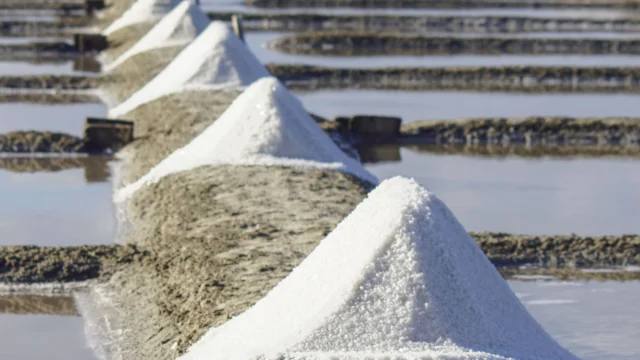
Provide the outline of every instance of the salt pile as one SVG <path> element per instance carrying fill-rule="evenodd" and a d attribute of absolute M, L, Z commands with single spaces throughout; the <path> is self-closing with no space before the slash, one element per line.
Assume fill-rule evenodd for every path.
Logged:
<path fill-rule="evenodd" d="M 269 76 L 268 72 L 239 38 L 222 22 L 213 22 L 170 63 L 163 71 L 136 93 L 108 113 L 112 117 L 118 117 L 134 109 L 140 105 L 172 93 L 187 90 L 239 88 L 249 85 L 261 77 Z"/>
<path fill-rule="evenodd" d="M 180 360 L 329 359 L 483 359 L 555 360 L 576 358 L 556 343 L 529 314 L 496 270 L 446 206 L 439 199 L 412 180 L 397 177 L 382 183 L 287 277 L 264 298 L 246 312 L 205 334 Z"/>
<path fill-rule="evenodd" d="M 154 49 L 165 47 L 185 45 L 194 40 L 210 23 L 208 16 L 200 10 L 201 9 L 190 0 L 184 0 L 177 6 L 159 22 L 142 38 L 131 48 L 106 67 L 106 71 L 110 71 L 131 57 L 140 53 Z"/>
<path fill-rule="evenodd" d="M 109 26 L 103 31 L 103 35 L 107 36 L 118 30 L 128 26 L 140 23 L 155 21 L 162 17 L 174 8 L 181 0 L 136 0 L 128 10 L 126 11 Z"/>
<path fill-rule="evenodd" d="M 161 162 L 138 181 L 124 188 L 116 194 L 116 201 L 124 200 L 145 184 L 156 182 L 164 176 L 206 165 L 217 164 L 260 165 L 276 165 L 298 167 L 327 169 L 346 172 L 373 183 L 377 183 L 377 179 L 365 170 L 360 163 L 344 154 L 324 131 L 320 129 L 304 108 L 300 101 L 283 85 L 272 76 L 257 81 L 245 90 L 218 119 L 201 134 L 184 147 L 177 150 Z"/>

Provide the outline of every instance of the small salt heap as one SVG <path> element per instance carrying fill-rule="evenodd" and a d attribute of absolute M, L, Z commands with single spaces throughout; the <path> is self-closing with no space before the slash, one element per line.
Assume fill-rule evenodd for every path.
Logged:
<path fill-rule="evenodd" d="M 259 80 L 246 89 L 216 121 L 201 134 L 184 147 L 177 150 L 161 162 L 138 181 L 124 188 L 116 194 L 116 201 L 124 200 L 145 184 L 153 183 L 170 174 L 212 164 L 265 165 L 274 165 L 309 168 L 320 168 L 346 172 L 373 183 L 377 183 L 377 179 L 363 168 L 361 164 L 346 155 L 317 125 L 294 95 L 274 77 L 268 77 Z"/>
<path fill-rule="evenodd" d="M 103 35 L 107 36 L 123 28 L 136 24 L 155 21 L 161 18 L 179 4 L 181 0 L 136 0 L 128 10 L 127 10 L 103 31 Z"/>
<path fill-rule="evenodd" d="M 131 111 L 141 105 L 172 93 L 188 90 L 215 89 L 237 89 L 249 85 L 261 77 L 269 76 L 268 72 L 239 38 L 223 22 L 213 22 L 190 44 L 158 75 L 141 89 L 124 102 L 109 112 L 109 117 L 119 117 Z"/>
<path fill-rule="evenodd" d="M 483 253 L 450 211 L 439 199 L 412 180 L 397 177 L 382 183 L 286 278 L 265 297 L 244 313 L 207 333 L 178 360 L 247 360 L 304 359 L 360 360 L 387 359 L 473 359 L 576 360 L 574 356 L 557 344 L 530 315 Z"/>
<path fill-rule="evenodd" d="M 180 46 L 188 44 L 196 38 L 201 32 L 205 30 L 210 23 L 208 16 L 194 3 L 190 0 L 184 0 L 169 13 L 165 16 L 143 37 L 130 49 L 120 56 L 112 63 L 107 66 L 105 70 L 109 71 L 115 68 L 134 55 L 154 49 L 173 46 Z"/>

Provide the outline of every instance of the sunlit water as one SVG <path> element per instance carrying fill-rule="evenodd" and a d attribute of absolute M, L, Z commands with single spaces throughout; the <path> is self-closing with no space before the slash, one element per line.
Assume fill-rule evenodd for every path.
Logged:
<path fill-rule="evenodd" d="M 500 117 L 555 116 L 589 117 L 610 116 L 639 116 L 637 105 L 640 100 L 640 95 L 616 94 L 533 94 L 470 92 L 428 92 L 361 90 L 323 90 L 310 92 L 299 92 L 298 96 L 309 111 L 330 118 L 341 115 L 366 114 L 402 117 L 405 123 L 420 120 L 441 120 L 465 118 Z"/>
<path fill-rule="evenodd" d="M 602 235 L 633 234 L 640 233 L 640 223 L 638 219 L 638 204 L 640 200 L 640 160 L 610 159 L 562 159 L 488 158 L 465 156 L 424 154 L 404 148 L 400 150 L 401 161 L 366 164 L 367 169 L 382 180 L 400 175 L 413 178 L 440 197 L 451 209 L 465 227 L 471 231 L 490 231 L 523 234 L 551 235 L 555 234 Z"/>
<path fill-rule="evenodd" d="M 55 315 L 60 311 L 64 313 L 67 309 L 56 309 L 55 304 L 42 304 L 43 308 L 38 308 L 38 304 L 32 304 L 30 300 L 22 306 L 14 295 L 10 301 L 12 306 L 0 308 L 0 358 L 8 360 L 37 360 L 41 359 L 56 360 L 90 360 L 97 359 L 85 343 L 82 318 L 71 314 Z M 0 305 L 5 305 L 7 298 L 0 295 Z M 47 314 L 46 311 L 50 311 L 55 314 Z"/>
<path fill-rule="evenodd" d="M 640 282 L 533 282 L 509 281 L 511 287 L 534 317 L 559 343 L 584 360 L 636 360 L 640 358 L 640 311 L 637 306 L 637 300 L 640 296 Z"/>
<path fill-rule="evenodd" d="M 99 164 L 97 168 L 78 168 L 54 172 L 21 173 L 0 169 L 0 233 L 0 246 L 11 245 L 34 245 L 55 246 L 105 244 L 113 243 L 115 221 L 111 196 L 112 187 L 105 175 L 109 173 L 104 164 Z"/>

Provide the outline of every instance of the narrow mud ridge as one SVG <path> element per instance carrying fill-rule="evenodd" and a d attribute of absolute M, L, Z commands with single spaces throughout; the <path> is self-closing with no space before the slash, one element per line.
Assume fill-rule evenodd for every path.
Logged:
<path fill-rule="evenodd" d="M 640 54 L 640 40 L 630 39 L 557 39 L 553 38 L 543 39 L 494 37 L 488 38 L 443 37 L 373 33 L 329 32 L 322 32 L 298 34 L 271 41 L 269 46 L 284 52 L 295 54 L 318 55 L 362 56 L 367 55 L 443 55 L 466 54 L 529 54 L 538 55 L 561 54 L 598 54 L 617 55 L 621 54 L 634 55 Z"/>
<path fill-rule="evenodd" d="M 139 261 L 150 254 L 133 246 L 103 246 L 55 247 L 17 246 L 0 247 L 0 283 L 25 284 L 61 282 L 76 282 L 107 277 L 120 267 Z"/>
<path fill-rule="evenodd" d="M 621 118 L 589 119 L 532 117 L 521 119 L 474 119 L 450 121 L 424 121 L 414 122 L 404 125 L 401 129 L 402 136 L 432 144 L 507 144 L 511 143 L 530 144 L 601 145 L 640 146 L 640 119 L 632 118 Z"/>
<path fill-rule="evenodd" d="M 576 235 L 556 236 L 544 236 L 514 235 L 502 233 L 471 233 L 480 247 L 497 267 L 529 265 L 534 265 L 552 269 L 557 268 L 590 268 L 635 265 L 640 264 L 640 236 L 636 235 L 607 236 L 597 237 L 581 237 Z"/>
<path fill-rule="evenodd" d="M 440 155 L 457 155 L 496 158 L 518 157 L 523 158 L 540 158 L 544 157 L 563 158 L 610 158 L 614 157 L 623 158 L 640 158 L 640 146 L 595 145 L 591 146 L 585 145 L 577 146 L 557 144 L 537 144 L 533 145 L 513 144 L 450 144 L 428 145 L 407 145 L 407 148 L 420 153 Z M 372 156 L 377 156 L 373 160 L 374 162 L 385 161 L 401 161 L 400 156 L 399 149 L 395 150 L 387 149 L 387 157 L 379 160 L 374 160 L 381 156 L 379 151 L 380 147 L 369 147 L 369 153 L 374 152 Z M 383 145 L 386 146 L 400 146 L 398 145 Z M 398 154 L 394 157 L 394 153 Z M 390 154 L 391 151 L 396 151 Z M 362 160 L 361 152 L 360 156 Z"/>
<path fill-rule="evenodd" d="M 0 134 L 0 153 L 86 153 L 85 146 L 85 140 L 74 136 L 62 133 L 43 132 L 31 131 L 19 131 L 2 134 Z"/>
<path fill-rule="evenodd" d="M 67 1 L 69 2 L 61 1 L 2 1 L 0 4 L 0 10 L 55 10 L 63 12 L 70 12 L 74 11 L 85 10 L 85 5 L 84 1 Z"/>
<path fill-rule="evenodd" d="M 289 88 L 298 90 L 341 89 L 355 88 L 363 89 L 446 90 L 460 90 L 534 92 L 622 92 L 635 93 L 640 91 L 640 68 L 622 67 L 615 68 L 599 67 L 549 67 L 527 66 L 471 67 L 356 69 L 346 68 L 337 68 L 303 65 L 286 65 L 268 64 L 267 68 Z"/>
<path fill-rule="evenodd" d="M 0 92 L 0 103 L 8 103 L 17 102 L 39 104 L 61 104 L 84 103 L 102 103 L 101 99 L 96 96 L 90 95 L 67 93 L 27 93 L 29 92 L 21 93 L 4 93 Z"/>
<path fill-rule="evenodd" d="M 72 76 L 56 75 L 42 75 L 40 76 L 6 76 L 0 77 L 0 88 L 21 89 L 45 89 L 68 90 L 85 90 L 97 88 L 99 80 L 95 77 Z"/>
<path fill-rule="evenodd" d="M 574 32 L 632 33 L 640 31 L 640 21 L 635 19 L 608 20 L 604 19 L 576 19 L 566 18 L 550 19 L 530 17 L 492 16 L 444 16 L 430 15 L 426 16 L 344 15 L 312 14 L 243 14 L 243 23 L 245 30 L 252 31 L 328 31 L 343 30 L 374 31 L 386 31 L 420 33 L 438 32 L 445 33 L 469 33 L 505 34 L 547 32 Z M 208 13 L 209 17 L 214 20 L 229 21 L 234 13 Z"/>
<path fill-rule="evenodd" d="M 605 8 L 634 9 L 640 7 L 640 3 L 636 0 L 598 0 L 582 1 L 560 0 L 527 0 L 521 1 L 503 0 L 382 0 L 245 0 L 246 5 L 267 8 L 338 8 L 342 7 L 355 8 L 395 8 L 399 9 L 406 8 L 441 9 L 479 8 L 574 8 L 572 9 Z"/>
<path fill-rule="evenodd" d="M 623 268 L 609 268 L 605 267 L 601 269 L 553 269 L 530 267 L 503 267 L 497 269 L 506 280 L 533 281 L 555 281 L 559 280 L 566 281 L 586 280 L 605 281 L 636 281 L 640 280 L 640 271 L 630 271 Z M 546 277 L 540 280 L 540 276 Z"/>
<path fill-rule="evenodd" d="M 0 294 L 0 314 L 31 315 L 46 315 L 69 316 L 79 316 L 76 306 L 73 298 L 68 296 L 25 295 L 19 295 L 15 294 L 3 295 Z"/>

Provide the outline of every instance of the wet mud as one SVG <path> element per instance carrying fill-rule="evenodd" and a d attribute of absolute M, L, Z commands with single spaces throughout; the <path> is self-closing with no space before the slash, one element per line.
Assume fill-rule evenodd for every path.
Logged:
<path fill-rule="evenodd" d="M 553 33 L 572 32 L 631 33 L 640 31 L 640 20 L 630 18 L 614 20 L 579 18 L 574 19 L 504 16 L 454 16 L 420 15 L 404 16 L 382 15 L 276 14 L 243 14 L 243 25 L 247 31 L 353 31 L 371 32 L 380 31 L 422 34 L 438 32 L 443 33 L 507 34 L 544 32 Z M 208 13 L 209 17 L 215 20 L 229 21 L 234 13 Z"/>
<path fill-rule="evenodd" d="M 553 0 L 538 1 L 534 0 L 517 1 L 503 0 L 438 0 L 246 0 L 245 3 L 250 6 L 269 8 L 364 8 L 389 8 L 398 9 L 407 8 L 440 9 L 479 8 L 537 8 L 598 8 L 635 9 L 640 8 L 640 3 L 635 0 L 599 0 L 587 1 Z"/>
<path fill-rule="evenodd" d="M 446 121 L 421 121 L 405 124 L 401 129 L 401 136 L 405 138 L 432 144 L 508 144 L 512 143 L 521 144 L 559 144 L 577 146 L 584 145 L 588 146 L 603 145 L 640 146 L 640 119 L 630 118 L 581 119 L 571 118 L 554 118 L 534 117 L 521 119 L 477 119 Z"/>
<path fill-rule="evenodd" d="M 303 65 L 284 65 L 268 64 L 267 68 L 289 88 L 302 91 L 324 89 L 349 89 L 432 90 L 449 91 L 453 90 L 476 91 L 543 92 L 558 92 L 569 93 L 586 92 L 605 93 L 610 92 L 623 93 L 635 93 L 640 91 L 640 68 L 624 67 L 611 68 L 597 67 L 548 67 L 526 66 L 470 67 L 354 69 L 346 68 L 337 68 Z"/>
<path fill-rule="evenodd" d="M 312 32 L 292 35 L 275 40 L 269 43 L 270 47 L 288 53 L 320 56 L 324 55 L 353 56 L 396 55 L 416 55 L 507 54 L 547 55 L 558 54 L 590 54 L 607 55 L 618 54 L 635 55 L 640 54 L 640 41 L 633 39 L 572 39 L 550 38 L 546 39 L 493 37 L 482 38 L 468 37 L 444 37 L 382 33 L 322 32 Z"/>
<path fill-rule="evenodd" d="M 112 246 L 54 247 L 14 246 L 0 247 L 0 283 L 23 284 L 36 284 L 66 282 L 78 282 L 107 277 L 119 268 L 125 265 L 140 261 L 141 258 L 151 256 L 148 252 L 142 251 L 133 246 Z"/>
<path fill-rule="evenodd" d="M 86 152 L 84 139 L 79 138 L 68 134 L 48 132 L 24 131 L 19 131 L 2 134 L 0 134 L 0 153 L 82 153 Z"/>
<path fill-rule="evenodd" d="M 0 77 L 0 88 L 17 89 L 36 89 L 41 90 L 45 89 L 50 90 L 86 90 L 93 89 L 98 87 L 98 79 L 94 77 L 73 76 L 55 75 L 43 75 L 39 76 L 6 76 Z"/>

